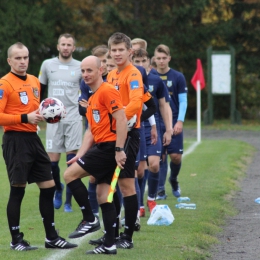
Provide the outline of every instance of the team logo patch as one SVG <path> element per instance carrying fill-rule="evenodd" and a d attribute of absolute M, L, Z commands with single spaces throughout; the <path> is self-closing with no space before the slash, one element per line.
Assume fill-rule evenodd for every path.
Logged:
<path fill-rule="evenodd" d="M 95 122 L 98 123 L 100 122 L 100 114 L 99 110 L 92 110 L 92 115 Z"/>
<path fill-rule="evenodd" d="M 35 87 L 32 87 L 33 93 L 36 98 L 39 98 L 39 91 L 37 87 L 33 88 Z"/>
<path fill-rule="evenodd" d="M 116 85 L 114 86 L 116 90 L 119 90 L 119 87 L 120 86 Z"/>
<path fill-rule="evenodd" d="M 71 71 L 71 76 L 75 76 L 76 75 L 75 71 Z"/>
<path fill-rule="evenodd" d="M 154 86 L 153 85 L 149 85 L 149 92 L 153 92 L 154 88 Z"/>
<path fill-rule="evenodd" d="M 22 92 L 19 92 L 20 98 L 20 99 L 22 103 L 23 104 L 27 105 L 28 103 L 28 96 L 26 91 Z"/>
<path fill-rule="evenodd" d="M 130 87 L 133 91 L 133 89 L 138 89 L 139 87 L 139 83 L 136 79 L 135 81 L 130 82 Z"/>
<path fill-rule="evenodd" d="M 167 86 L 170 87 L 172 86 L 172 81 L 167 81 Z"/>
<path fill-rule="evenodd" d="M 2 99 L 4 94 L 4 90 L 0 89 L 0 99 Z"/>

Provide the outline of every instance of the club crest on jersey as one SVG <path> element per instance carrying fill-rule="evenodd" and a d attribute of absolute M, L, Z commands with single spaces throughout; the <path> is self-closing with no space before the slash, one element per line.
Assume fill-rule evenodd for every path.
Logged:
<path fill-rule="evenodd" d="M 114 86 L 116 90 L 119 90 L 119 87 L 120 86 L 116 85 Z"/>
<path fill-rule="evenodd" d="M 98 123 L 100 122 L 100 114 L 99 110 L 92 110 L 92 115 L 95 122 Z"/>
<path fill-rule="evenodd" d="M 76 75 L 75 71 L 71 71 L 71 76 L 75 76 Z"/>
<path fill-rule="evenodd" d="M 36 98 L 39 98 L 39 91 L 37 87 L 33 88 L 35 87 L 32 87 L 33 93 Z"/>
<path fill-rule="evenodd" d="M 23 104 L 27 105 L 28 103 L 28 96 L 26 91 L 22 92 L 19 92 L 20 98 L 20 99 L 22 103 Z"/>
<path fill-rule="evenodd" d="M 149 92 L 153 92 L 154 88 L 154 86 L 153 85 L 149 85 Z"/>
<path fill-rule="evenodd" d="M 172 86 L 172 81 L 167 81 L 167 86 L 170 87 Z"/>

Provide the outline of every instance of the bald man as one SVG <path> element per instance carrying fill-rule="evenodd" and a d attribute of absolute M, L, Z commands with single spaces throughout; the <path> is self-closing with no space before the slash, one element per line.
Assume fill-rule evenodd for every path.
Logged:
<path fill-rule="evenodd" d="M 88 101 L 88 105 L 86 114 L 89 124 L 84 136 L 82 145 L 75 158 L 68 162 L 73 164 L 64 172 L 64 177 L 65 181 L 71 190 L 74 197 L 82 211 L 83 219 L 74 232 L 69 235 L 70 238 L 77 238 L 100 229 L 99 219 L 94 216 L 88 199 L 88 190 L 81 180 L 81 178 L 91 175 L 95 177 L 97 184 L 97 197 L 102 213 L 104 225 L 106 232 L 101 244 L 93 250 L 85 252 L 88 254 L 117 254 L 115 242 L 116 209 L 114 203 L 108 203 L 107 198 L 115 169 L 117 165 L 122 169 L 126 160 L 126 155 L 123 147 L 125 143 L 127 135 L 127 121 L 119 92 L 111 85 L 103 81 L 102 76 L 103 71 L 100 60 L 94 56 L 88 56 L 82 61 L 81 66 L 82 77 L 85 82 L 91 89 L 93 94 Z"/>

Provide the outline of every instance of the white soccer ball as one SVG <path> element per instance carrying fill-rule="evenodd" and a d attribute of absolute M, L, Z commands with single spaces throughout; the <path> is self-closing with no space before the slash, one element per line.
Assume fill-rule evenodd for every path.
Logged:
<path fill-rule="evenodd" d="M 137 115 L 135 114 L 132 118 L 127 121 L 127 125 L 128 131 L 131 131 L 134 127 L 136 124 L 137 119 Z"/>
<path fill-rule="evenodd" d="M 66 117 L 66 112 L 65 108 L 63 104 L 59 99 L 51 97 L 44 99 L 40 104 L 39 108 L 39 112 L 44 118 L 47 123 L 49 123 L 53 124 L 59 122 L 61 119 Z"/>

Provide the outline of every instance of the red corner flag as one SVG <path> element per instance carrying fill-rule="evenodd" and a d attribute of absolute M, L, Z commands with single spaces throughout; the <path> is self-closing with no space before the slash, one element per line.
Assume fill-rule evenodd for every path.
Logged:
<path fill-rule="evenodd" d="M 197 92 L 197 81 L 201 82 L 200 83 L 200 89 L 202 90 L 205 86 L 205 81 L 204 77 L 203 70 L 202 66 L 201 61 L 200 59 L 197 59 L 197 68 L 191 80 L 191 82 Z"/>

